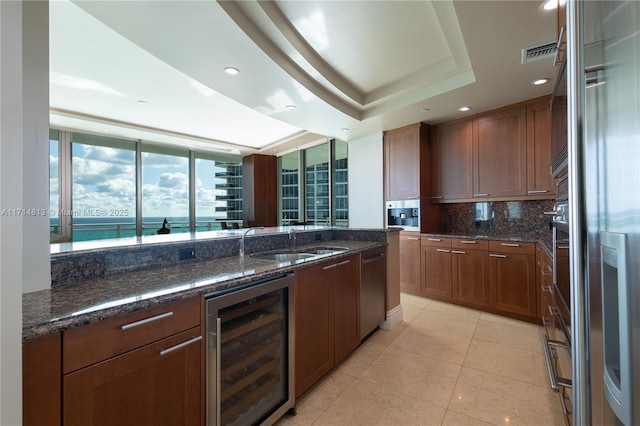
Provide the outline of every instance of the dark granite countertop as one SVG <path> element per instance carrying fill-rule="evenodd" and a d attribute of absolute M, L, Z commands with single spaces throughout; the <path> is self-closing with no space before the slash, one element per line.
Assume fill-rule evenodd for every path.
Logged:
<path fill-rule="evenodd" d="M 202 261 L 192 261 L 178 265 L 140 271 L 118 273 L 69 285 L 23 294 L 23 341 L 37 336 L 59 331 L 151 307 L 155 305 L 243 285 L 255 280 L 293 271 L 298 268 L 325 261 L 330 257 L 339 257 L 386 245 L 386 243 L 354 240 L 331 240 L 313 245 L 318 246 L 339 246 L 349 249 L 338 254 L 326 254 L 294 262 L 284 262 L 256 259 L 248 255 L 243 260 L 238 256 L 225 257 Z"/>

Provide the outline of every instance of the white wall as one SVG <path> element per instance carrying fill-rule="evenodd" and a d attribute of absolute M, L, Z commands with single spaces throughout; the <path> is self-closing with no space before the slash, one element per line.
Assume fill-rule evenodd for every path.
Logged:
<path fill-rule="evenodd" d="M 15 209 L 48 207 L 48 1 L 0 1 L 0 209 L 7 209 L 0 216 L 0 424 L 4 426 L 20 425 L 22 421 L 22 361 L 21 357 L 22 313 L 22 288 L 31 289 L 50 287 L 50 262 L 48 252 L 48 215 L 29 218 L 10 214 Z"/>
<path fill-rule="evenodd" d="M 384 228 L 384 219 L 383 210 L 384 206 L 383 193 L 383 136 L 381 132 L 354 140 L 348 141 L 348 174 L 349 196 L 349 226 L 357 228 Z"/>

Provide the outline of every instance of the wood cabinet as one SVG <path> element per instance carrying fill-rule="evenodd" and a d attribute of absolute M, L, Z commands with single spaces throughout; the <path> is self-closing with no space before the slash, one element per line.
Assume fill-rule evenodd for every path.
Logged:
<path fill-rule="evenodd" d="M 452 294 L 451 279 L 451 239 L 447 238 L 421 237 L 421 293 L 427 296 L 434 297 L 445 300 L 451 299 Z"/>
<path fill-rule="evenodd" d="M 384 132 L 384 164 L 385 200 L 420 199 L 421 145 L 426 143 L 424 125 L 417 124 Z"/>
<path fill-rule="evenodd" d="M 462 120 L 435 126 L 431 130 L 432 158 L 431 166 L 432 172 L 432 201 L 439 202 L 450 200 L 467 199 L 472 198 L 473 188 L 472 159 L 472 120 Z"/>
<path fill-rule="evenodd" d="M 201 425 L 204 420 L 204 384 L 202 330 L 201 325 L 202 297 L 194 297 L 72 329 L 63 333 L 62 353 L 63 389 L 62 419 L 65 425 L 97 425 L 130 424 L 145 425 L 172 424 Z"/>
<path fill-rule="evenodd" d="M 22 348 L 23 394 L 22 398 L 23 404 L 23 426 L 37 426 L 42 425 L 55 426 L 61 424 L 61 404 L 62 400 L 61 389 L 61 333 L 52 333 L 29 340 L 23 343 Z"/>
<path fill-rule="evenodd" d="M 490 281 L 489 266 L 488 245 L 488 241 L 476 240 L 452 239 L 452 296 L 454 300 L 476 307 L 485 307 L 490 305 Z"/>
<path fill-rule="evenodd" d="M 503 311 L 532 317 L 536 317 L 537 307 L 535 272 L 535 243 L 518 243 L 491 241 L 489 245 L 490 290 L 491 307 Z"/>
<path fill-rule="evenodd" d="M 253 154 L 243 157 L 243 176 L 242 205 L 243 223 L 245 227 L 258 226 L 278 226 L 278 182 L 277 157 L 269 155 Z"/>
<path fill-rule="evenodd" d="M 415 294 L 421 294 L 421 270 L 420 263 L 421 259 L 420 244 L 421 239 L 419 232 L 400 232 L 399 251 L 400 275 L 400 289 L 405 292 Z"/>
<path fill-rule="evenodd" d="M 320 379 L 359 345 L 359 258 L 357 254 L 348 257 L 330 261 L 296 271 L 295 276 L 295 384 L 295 395 L 299 396 Z"/>
<path fill-rule="evenodd" d="M 500 197 L 514 197 L 526 195 L 526 108 L 523 106 L 515 108 L 511 108 L 479 117 L 473 120 L 473 151 L 474 179 L 473 197 L 478 199 Z"/>
<path fill-rule="evenodd" d="M 546 97 L 541 101 L 527 105 L 527 195 L 532 196 L 551 195 L 555 195 L 555 188 L 551 174 L 550 163 L 551 165 L 551 126 L 550 99 Z"/>

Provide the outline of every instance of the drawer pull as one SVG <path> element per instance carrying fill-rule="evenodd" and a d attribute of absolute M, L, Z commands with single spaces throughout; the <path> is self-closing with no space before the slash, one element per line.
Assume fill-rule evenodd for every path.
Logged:
<path fill-rule="evenodd" d="M 433 196 L 430 198 L 435 200 L 438 199 L 444 199 L 444 196 Z"/>
<path fill-rule="evenodd" d="M 507 256 L 505 255 L 496 254 L 490 253 L 489 255 L 490 257 L 503 258 L 507 258 Z"/>
<path fill-rule="evenodd" d="M 542 322 L 544 326 L 552 325 L 551 324 L 551 320 L 548 318 L 544 316 L 542 318 Z"/>
<path fill-rule="evenodd" d="M 542 270 L 541 273 L 544 276 L 548 276 L 552 275 L 552 272 L 550 271 L 546 271 Z"/>
<path fill-rule="evenodd" d="M 169 317 L 173 315 L 173 312 L 170 311 L 159 315 L 147 318 L 142 320 L 127 324 L 121 326 L 122 331 L 129 329 L 149 323 L 158 320 Z"/>
<path fill-rule="evenodd" d="M 163 356 L 181 348 L 197 342 L 201 340 L 203 336 L 198 336 L 189 340 L 176 345 L 166 349 L 160 351 L 160 356 Z"/>
<path fill-rule="evenodd" d="M 547 190 L 530 190 L 529 189 L 528 194 L 541 194 L 546 193 L 549 191 Z"/>
<path fill-rule="evenodd" d="M 347 264 L 351 262 L 351 260 L 344 260 L 346 261 L 342 261 L 337 264 L 339 266 L 341 266 Z"/>
<path fill-rule="evenodd" d="M 322 270 L 327 270 L 338 266 L 337 262 L 336 264 L 334 264 L 328 265 L 323 267 Z"/>
<path fill-rule="evenodd" d="M 475 241 L 461 240 L 460 243 L 465 244 L 477 244 L 477 242 Z"/>
<path fill-rule="evenodd" d="M 459 254 L 466 254 L 466 252 L 464 251 L 456 250 L 452 250 L 452 253 Z"/>
<path fill-rule="evenodd" d="M 418 240 L 421 238 L 415 237 L 409 237 L 406 239 L 411 240 Z"/>
<path fill-rule="evenodd" d="M 564 393 L 561 396 L 561 404 L 562 410 L 565 416 L 571 416 L 572 414 L 572 412 L 567 409 L 566 402 L 564 402 L 570 398 Z"/>
<path fill-rule="evenodd" d="M 552 360 L 553 356 L 551 352 L 551 346 L 563 346 L 560 342 L 550 341 L 545 334 L 542 335 L 544 353 L 548 371 L 551 389 L 558 393 L 560 386 L 570 388 L 572 387 L 572 383 L 569 379 L 558 377 L 555 366 L 553 364 Z"/>
<path fill-rule="evenodd" d="M 553 291 L 552 286 L 548 285 L 550 286 L 542 286 L 542 291 L 544 292 L 553 293 Z"/>
<path fill-rule="evenodd" d="M 427 238 L 428 241 L 439 242 L 442 240 L 438 238 Z"/>
<path fill-rule="evenodd" d="M 520 247 L 520 244 L 512 243 L 501 243 L 501 246 L 512 247 Z"/>
<path fill-rule="evenodd" d="M 490 195 L 487 193 L 478 193 L 474 194 L 474 197 L 487 197 Z"/>
<path fill-rule="evenodd" d="M 557 245 L 556 249 L 557 248 L 559 250 L 569 249 L 569 246 L 567 245 Z"/>
<path fill-rule="evenodd" d="M 451 251 L 447 249 L 441 249 L 439 248 L 435 250 L 438 252 L 441 252 L 448 253 Z"/>

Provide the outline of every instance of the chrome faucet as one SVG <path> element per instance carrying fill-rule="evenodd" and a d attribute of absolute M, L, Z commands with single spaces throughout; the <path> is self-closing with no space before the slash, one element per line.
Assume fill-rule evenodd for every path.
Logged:
<path fill-rule="evenodd" d="M 245 236 L 251 231 L 257 229 L 264 229 L 264 227 L 260 226 L 262 227 L 253 227 L 249 228 L 243 232 L 240 244 L 239 256 L 244 259 L 245 249 Z"/>
<path fill-rule="evenodd" d="M 289 245 L 290 250 L 295 249 L 296 247 L 296 238 L 297 240 L 296 230 L 293 228 L 289 228 Z"/>

